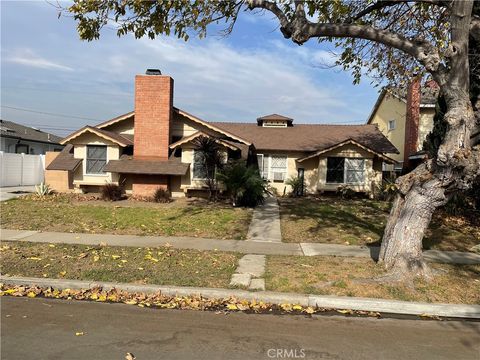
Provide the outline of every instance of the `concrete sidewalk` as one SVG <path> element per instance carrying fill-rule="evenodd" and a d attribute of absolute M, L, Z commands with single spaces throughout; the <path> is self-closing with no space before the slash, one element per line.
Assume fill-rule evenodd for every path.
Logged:
<path fill-rule="evenodd" d="M 247 235 L 247 241 L 258 241 L 278 243 L 282 242 L 280 222 L 280 218 L 278 200 L 274 197 L 267 197 L 262 205 L 256 207 L 254 211 Z"/>
<path fill-rule="evenodd" d="M 45 243 L 58 243 L 92 245 L 98 245 L 103 244 L 111 246 L 152 247 L 169 245 L 179 249 L 212 250 L 235 252 L 246 254 L 275 255 L 321 256 L 363 257 L 377 259 L 379 247 L 310 243 L 284 243 L 236 240 L 224 240 L 190 237 L 174 237 L 152 236 L 124 235 L 98 234 L 70 233 L 44 232 L 0 229 L 0 241 L 27 241 Z M 426 250 L 423 255 L 429 262 L 464 264 L 480 264 L 480 254 L 450 251 Z"/>

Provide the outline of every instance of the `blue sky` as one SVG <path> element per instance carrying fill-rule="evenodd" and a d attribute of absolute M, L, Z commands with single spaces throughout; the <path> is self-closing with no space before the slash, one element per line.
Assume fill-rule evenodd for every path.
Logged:
<path fill-rule="evenodd" d="M 206 120 L 254 122 L 257 117 L 275 112 L 292 117 L 296 123 L 364 123 L 377 97 L 377 90 L 365 77 L 360 85 L 353 85 L 350 73 L 324 67 L 333 61 L 333 54 L 327 45 L 312 41 L 302 46 L 298 46 L 283 38 L 272 16 L 242 12 L 232 35 L 223 38 L 212 30 L 206 39 L 186 42 L 173 38 L 143 39 L 137 40 L 130 36 L 118 38 L 113 29 L 105 29 L 99 41 L 89 42 L 79 40 L 73 19 L 63 17 L 58 20 L 56 9 L 44 1 L 1 1 L 1 119 L 14 121 L 63 135 L 86 124 L 94 124 L 133 110 L 134 75 L 143 73 L 148 68 L 158 68 L 175 79 L 175 105 Z M 49 115 L 16 110 L 7 107 L 26 109 L 49 113 L 64 114 L 78 118 Z"/>

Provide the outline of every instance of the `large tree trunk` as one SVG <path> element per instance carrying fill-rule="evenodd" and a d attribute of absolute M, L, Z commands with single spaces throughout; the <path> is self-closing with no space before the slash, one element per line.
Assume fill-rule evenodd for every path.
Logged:
<path fill-rule="evenodd" d="M 452 45 L 450 49 L 448 72 L 441 74 L 433 74 L 441 87 L 441 92 L 446 101 L 447 111 L 444 118 L 447 124 L 447 130 L 436 157 L 427 161 L 408 174 L 399 178 L 397 182 L 399 192 L 392 208 L 383 237 L 379 259 L 393 275 L 402 281 L 419 275 L 428 278 L 432 275 L 422 256 L 422 240 L 435 210 L 446 203 L 453 193 L 469 188 L 479 172 L 480 162 L 479 149 L 471 148 L 470 137 L 475 125 L 475 117 L 469 93 L 469 66 L 468 47 L 470 20 L 473 2 L 469 1 L 455 1 L 451 7 Z"/>

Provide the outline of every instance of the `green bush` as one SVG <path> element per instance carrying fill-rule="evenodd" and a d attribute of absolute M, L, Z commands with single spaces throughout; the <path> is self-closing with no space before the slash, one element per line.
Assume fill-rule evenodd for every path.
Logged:
<path fill-rule="evenodd" d="M 254 207 L 264 202 L 264 197 L 267 192 L 266 182 L 261 177 L 258 171 L 258 169 L 252 166 L 247 166 L 244 161 L 234 161 L 227 164 L 222 170 L 217 173 L 217 179 L 223 183 L 232 202 L 233 206 L 241 206 Z"/>
<path fill-rule="evenodd" d="M 116 184 L 110 183 L 105 184 L 107 185 L 102 186 L 101 191 L 101 196 L 102 200 L 113 201 L 118 201 L 124 198 L 124 192 L 122 187 Z"/>
<path fill-rule="evenodd" d="M 153 201 L 159 203 L 167 203 L 171 201 L 171 196 L 169 191 L 163 188 L 157 188 L 155 191 L 153 198 Z"/>
<path fill-rule="evenodd" d="M 302 191 L 304 188 L 304 184 L 302 178 L 301 178 L 297 176 L 293 176 L 288 179 L 287 179 L 285 183 L 291 187 L 292 189 L 290 193 L 289 194 L 290 196 L 297 197 L 302 195 Z"/>

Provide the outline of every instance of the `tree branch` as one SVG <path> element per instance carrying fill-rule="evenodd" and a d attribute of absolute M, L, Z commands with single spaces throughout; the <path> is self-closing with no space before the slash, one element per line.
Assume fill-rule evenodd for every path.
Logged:
<path fill-rule="evenodd" d="M 476 16 L 475 15 L 472 19 L 470 26 L 470 34 L 475 40 L 480 41 L 480 17 Z"/>

